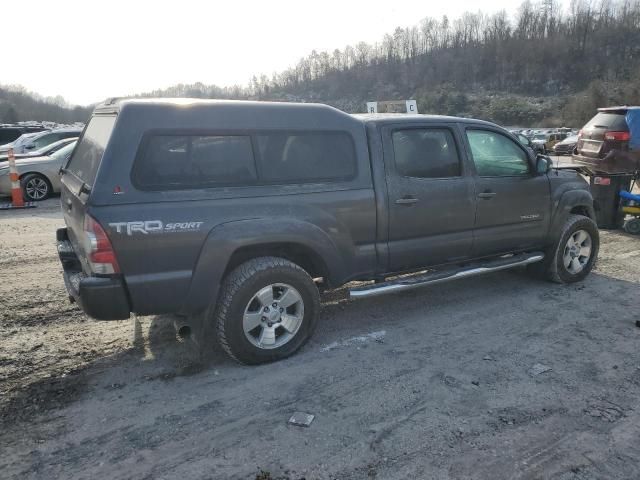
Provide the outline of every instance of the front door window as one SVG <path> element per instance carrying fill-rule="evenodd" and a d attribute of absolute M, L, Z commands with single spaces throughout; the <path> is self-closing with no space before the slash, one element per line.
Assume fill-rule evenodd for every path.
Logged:
<path fill-rule="evenodd" d="M 496 132 L 485 130 L 467 130 L 467 135 L 473 159 L 478 176 L 483 177 L 524 176 L 530 174 L 530 166 L 526 153 L 512 140 L 506 136 Z"/>

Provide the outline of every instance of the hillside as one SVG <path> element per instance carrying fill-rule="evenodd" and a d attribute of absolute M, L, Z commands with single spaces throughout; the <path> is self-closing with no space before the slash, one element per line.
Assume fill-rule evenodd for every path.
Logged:
<path fill-rule="evenodd" d="M 199 83 L 188 85 L 182 84 L 137 95 L 145 97 L 153 96 L 308 101 L 328 103 L 349 112 L 363 112 L 366 101 L 415 98 L 421 112 L 477 117 L 508 125 L 561 125 L 580 126 L 591 116 L 596 107 L 611 104 L 640 104 L 640 7 L 640 0 L 572 0 L 567 11 L 556 0 L 524 1 L 511 17 L 503 11 L 492 14 L 466 13 L 459 18 L 424 18 L 419 25 L 396 29 L 372 45 L 362 42 L 329 52 L 314 51 L 291 68 L 271 76 L 254 76 L 247 86 L 221 87 Z M 40 99 L 33 99 L 24 92 L 11 92 L 0 90 L 0 121 L 8 115 L 7 110 L 10 106 L 18 119 L 84 120 L 89 110 L 85 108 L 70 108 Z"/>
<path fill-rule="evenodd" d="M 415 98 L 421 112 L 479 117 L 509 125 L 582 125 L 599 105 L 640 103 L 640 5 L 639 1 L 573 0 L 568 12 L 561 13 L 560 5 L 554 0 L 536 2 L 524 1 L 511 18 L 504 11 L 489 15 L 481 13 L 466 13 L 457 19 L 426 17 L 419 25 L 397 29 L 372 45 L 363 42 L 330 52 L 313 52 L 290 69 L 272 76 L 253 77 L 248 87 L 223 88 L 199 84 L 181 85 L 149 93 L 145 96 L 190 96 L 212 98 L 246 98 L 325 102 L 351 112 L 363 111 L 366 101 Z"/>
<path fill-rule="evenodd" d="M 18 121 L 34 120 L 41 121 L 52 121 L 58 123 L 64 123 L 85 122 L 91 111 L 91 107 L 68 106 L 62 98 L 45 99 L 35 94 L 18 87 L 8 87 L 0 86 L 0 123 L 12 123 Z"/>

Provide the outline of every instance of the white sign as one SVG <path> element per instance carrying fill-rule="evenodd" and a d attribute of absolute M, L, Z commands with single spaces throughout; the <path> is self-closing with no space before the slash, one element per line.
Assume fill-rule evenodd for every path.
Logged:
<path fill-rule="evenodd" d="M 367 113 L 371 114 L 384 113 L 401 113 L 403 108 L 406 108 L 406 114 L 417 114 L 418 112 L 416 100 L 407 100 L 401 101 L 389 101 L 371 102 L 367 102 Z"/>
<path fill-rule="evenodd" d="M 418 113 L 416 100 L 407 100 L 406 103 L 406 107 L 407 113 L 412 114 L 416 114 Z"/>

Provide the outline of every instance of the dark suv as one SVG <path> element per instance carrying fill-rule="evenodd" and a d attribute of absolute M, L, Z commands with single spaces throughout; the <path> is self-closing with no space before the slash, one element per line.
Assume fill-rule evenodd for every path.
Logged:
<path fill-rule="evenodd" d="M 151 99 L 118 101 L 97 107 L 62 175 L 61 203 L 67 227 L 57 231 L 58 249 L 69 294 L 95 319 L 125 319 L 134 314 L 176 313 L 179 333 L 189 333 L 203 346 L 213 337 L 235 359 L 244 363 L 259 363 L 283 358 L 299 349 L 313 332 L 319 309 L 319 290 L 335 288 L 352 281 L 364 282 L 349 289 L 352 298 L 379 295 L 523 265 L 557 283 L 583 280 L 593 267 L 600 244 L 589 187 L 574 170 L 552 170 L 548 157 L 537 157 L 505 130 L 489 122 L 451 117 L 412 115 L 349 115 L 326 105 L 255 102 Z"/>
<path fill-rule="evenodd" d="M 0 127 L 0 145 L 4 145 L 14 141 L 22 135 L 28 133 L 35 133 L 40 132 L 46 130 L 46 128 L 41 126 L 28 126 L 4 125 Z"/>
<path fill-rule="evenodd" d="M 615 107 L 599 108 L 597 113 L 582 129 L 579 133 L 573 160 L 598 170 L 603 166 L 603 160 L 614 150 L 622 152 L 629 151 L 630 132 L 625 117 L 630 107 L 625 106 L 621 107 Z"/>

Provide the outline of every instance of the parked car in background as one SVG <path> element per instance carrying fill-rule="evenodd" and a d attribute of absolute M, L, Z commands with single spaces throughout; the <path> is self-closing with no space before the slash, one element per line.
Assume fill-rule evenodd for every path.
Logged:
<path fill-rule="evenodd" d="M 0 154 L 6 154 L 10 149 L 14 149 L 15 145 L 20 143 L 23 142 L 27 141 L 27 139 L 34 136 L 38 132 L 33 132 L 35 133 L 25 133 L 23 134 L 15 140 L 6 144 L 0 146 Z M 14 152 L 15 154 L 15 149 Z"/>
<path fill-rule="evenodd" d="M 555 144 L 553 148 L 553 152 L 557 155 L 571 155 L 575 149 L 578 139 L 578 135 L 572 135 L 559 142 Z"/>
<path fill-rule="evenodd" d="M 39 157 L 17 159 L 16 164 L 25 200 L 30 201 L 39 201 L 48 198 L 52 193 L 56 193 L 60 191 L 60 181 L 59 172 L 61 168 L 67 161 L 76 145 L 76 141 L 73 141 L 50 155 Z M 6 162 L 0 165 L 0 195 L 11 195 L 11 183 L 9 177 L 9 164 Z"/>
<path fill-rule="evenodd" d="M 529 138 L 521 133 L 519 133 L 515 135 L 518 140 L 521 144 L 529 149 L 534 155 L 537 153 L 535 148 L 533 144 Z"/>
<path fill-rule="evenodd" d="M 16 159 L 37 157 L 48 156 L 60 149 L 73 142 L 77 141 L 78 137 L 69 137 L 71 138 L 66 138 L 53 143 L 34 151 L 28 151 L 27 153 L 17 154 L 15 156 Z M 8 154 L 0 154 L 0 163 L 8 160 Z"/>
<path fill-rule="evenodd" d="M 626 106 L 599 108 L 597 114 L 580 130 L 576 147 L 576 154 L 572 157 L 576 162 L 591 165 L 606 157 L 612 150 L 629 151 L 629 142 L 631 135 L 625 117 L 630 107 Z"/>
<path fill-rule="evenodd" d="M 532 140 L 536 153 L 541 153 L 545 154 L 553 148 L 555 144 L 565 139 L 567 135 L 563 133 L 541 133 L 535 135 Z"/>
<path fill-rule="evenodd" d="M 6 145 L 0 148 L 0 153 L 5 153 L 9 148 L 13 148 L 15 154 L 21 154 L 33 150 L 37 150 L 57 141 L 67 138 L 75 137 L 79 137 L 82 132 L 82 130 L 78 128 L 62 128 L 64 129 L 51 130 L 29 135 L 30 136 L 23 135 L 9 146 Z"/>
<path fill-rule="evenodd" d="M 42 126 L 30 126 L 8 125 L 0 126 L 0 145 L 4 145 L 12 142 L 19 138 L 22 135 L 26 133 L 35 133 L 40 132 L 46 130 L 46 128 Z"/>
<path fill-rule="evenodd" d="M 545 145 L 547 141 L 547 135 L 542 133 L 534 133 L 531 137 L 531 143 L 535 153 L 545 153 Z"/>
<path fill-rule="evenodd" d="M 526 137 L 529 138 L 533 135 L 533 130 L 529 129 L 525 129 L 520 132 L 520 133 Z"/>

